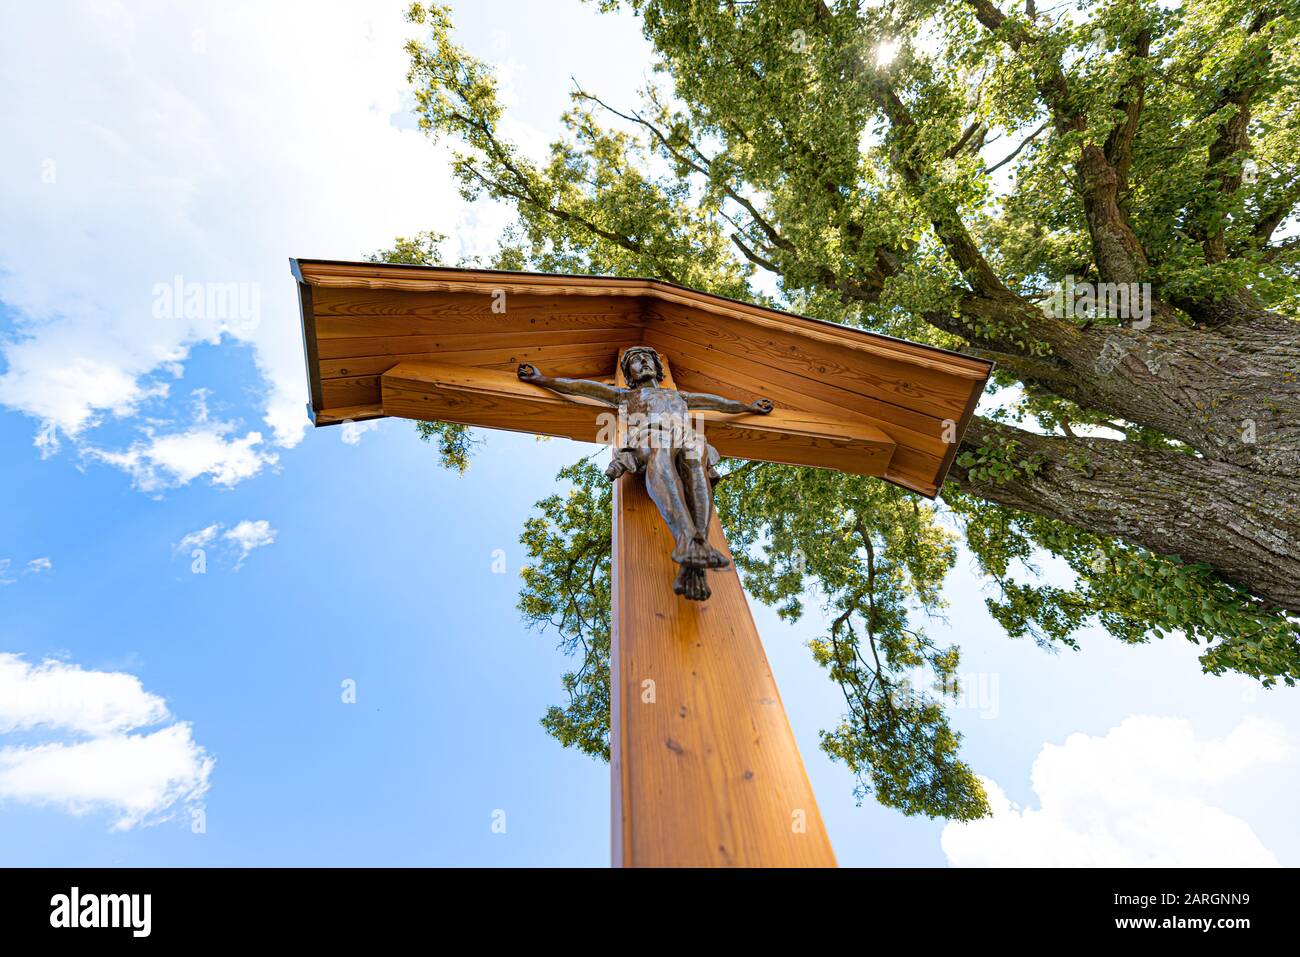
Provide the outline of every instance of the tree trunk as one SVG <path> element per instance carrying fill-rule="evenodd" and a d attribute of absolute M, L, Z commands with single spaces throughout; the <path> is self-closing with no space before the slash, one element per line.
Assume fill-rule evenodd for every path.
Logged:
<path fill-rule="evenodd" d="M 1294 475 L 1269 475 L 1228 462 L 1147 447 L 1131 442 L 1093 438 L 1069 438 L 1034 434 L 978 418 L 972 421 L 963 444 L 970 447 L 997 445 L 1013 437 L 1019 444 L 1018 457 L 1038 459 L 1042 466 L 1036 474 L 1019 476 L 1001 484 L 985 479 L 973 479 L 968 469 L 955 464 L 949 476 L 965 491 L 991 501 L 1069 523 L 1095 533 L 1115 536 L 1160 554 L 1177 555 L 1186 563 L 1208 563 L 1224 578 L 1293 613 L 1300 614 L 1300 548 L 1295 533 L 1300 524 L 1300 484 Z"/>
<path fill-rule="evenodd" d="M 958 317 L 929 313 L 930 324 L 969 339 L 979 354 L 990 356 L 1026 383 L 1071 401 L 1082 407 L 1155 430 L 1190 446 L 1202 455 L 1274 476 L 1293 477 L 1300 473 L 1300 323 L 1267 314 L 1220 329 L 1194 328 L 1154 314 L 1148 329 L 1109 325 L 1083 325 L 1044 316 L 1038 307 L 1021 299 L 968 296 L 962 301 Z M 1028 354 L 1021 344 L 1027 338 L 1045 342 L 1052 354 L 1046 358 Z"/>
<path fill-rule="evenodd" d="M 1197 330 L 1176 325 L 1139 330 L 1128 327 L 1092 327 L 1059 352 L 1069 371 L 1051 385 L 1053 391 L 1085 407 L 1103 410 L 1183 441 L 1204 456 L 1274 476 L 1295 478 L 1300 468 L 1300 323 L 1289 323 L 1289 327 L 1229 338 L 1210 330 Z"/>

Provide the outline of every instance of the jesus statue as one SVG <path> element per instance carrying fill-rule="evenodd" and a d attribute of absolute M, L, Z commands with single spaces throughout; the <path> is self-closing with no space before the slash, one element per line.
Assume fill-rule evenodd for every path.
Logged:
<path fill-rule="evenodd" d="M 647 346 L 636 346 L 626 349 L 619 364 L 627 387 L 620 387 L 593 380 L 548 377 L 531 363 L 518 366 L 518 378 L 562 394 L 591 398 L 619 409 L 620 416 L 626 416 L 626 434 L 605 474 L 613 481 L 626 473 L 644 473 L 647 491 L 674 537 L 673 561 L 682 566 L 672 589 L 687 600 L 702 601 L 711 596 L 704 570 L 728 567 L 728 558 L 708 543 L 707 536 L 713 508 L 712 486 L 718 477 L 715 467 L 719 455 L 691 420 L 690 411 L 713 411 L 730 414 L 770 414 L 774 404 L 765 397 L 748 404 L 706 393 L 685 392 L 663 387 L 664 366 L 656 350 Z"/>

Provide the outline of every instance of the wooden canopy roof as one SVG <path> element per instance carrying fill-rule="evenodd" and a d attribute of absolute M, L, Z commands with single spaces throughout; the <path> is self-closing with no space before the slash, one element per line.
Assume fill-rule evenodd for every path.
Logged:
<path fill-rule="evenodd" d="M 677 388 L 744 400 L 768 396 L 777 407 L 771 416 L 708 416 L 708 438 L 724 454 L 874 475 L 932 498 L 938 492 L 993 366 L 988 361 L 729 299 L 654 280 L 295 259 L 290 261 L 299 289 L 313 423 L 320 426 L 391 415 L 595 440 L 594 410 L 517 380 L 518 363 L 533 362 L 549 375 L 613 380 L 618 354 L 630 344 L 649 344 L 667 359 Z"/>

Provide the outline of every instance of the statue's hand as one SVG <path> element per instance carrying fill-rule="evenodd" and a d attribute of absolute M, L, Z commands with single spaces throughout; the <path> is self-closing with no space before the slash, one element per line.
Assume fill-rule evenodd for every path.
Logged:
<path fill-rule="evenodd" d="M 543 377 L 539 369 L 534 365 L 527 363 L 522 363 L 518 366 L 517 373 L 519 379 L 528 382 L 535 382 Z"/>
<path fill-rule="evenodd" d="M 774 407 L 772 400 L 765 398 L 760 398 L 750 405 L 750 411 L 757 414 L 765 415 L 771 413 Z"/>

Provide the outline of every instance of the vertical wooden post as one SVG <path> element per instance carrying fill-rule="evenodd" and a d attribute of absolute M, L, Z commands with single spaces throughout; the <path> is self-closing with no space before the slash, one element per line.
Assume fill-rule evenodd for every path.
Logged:
<path fill-rule="evenodd" d="M 671 560 L 672 538 L 637 474 L 620 477 L 613 493 L 612 639 L 611 678 L 612 855 L 614 866 L 835 866 L 834 855 L 736 570 L 708 573 L 713 596 L 706 602 L 689 602 L 671 591 L 677 567 Z M 716 514 L 710 527 L 709 542 L 731 555 Z"/>

